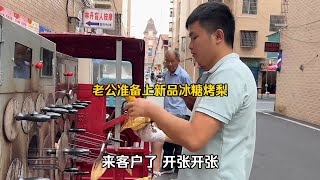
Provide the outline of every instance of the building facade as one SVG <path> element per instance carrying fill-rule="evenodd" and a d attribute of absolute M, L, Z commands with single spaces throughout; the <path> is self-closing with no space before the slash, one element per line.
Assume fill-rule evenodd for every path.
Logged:
<path fill-rule="evenodd" d="M 164 70 L 165 66 L 164 59 L 165 61 L 165 55 L 168 50 L 168 35 L 166 34 L 160 34 L 158 40 L 157 39 L 157 44 L 155 53 L 155 57 L 153 62 L 153 66 L 156 72 L 162 72 Z"/>
<path fill-rule="evenodd" d="M 266 55 L 266 60 L 262 63 L 260 63 L 260 68 L 262 83 L 261 82 L 262 87 L 260 91 L 261 94 L 276 94 L 276 90 L 277 72 L 277 68 L 276 68 L 279 56 L 279 52 L 267 52 Z M 267 42 L 278 43 L 280 47 L 280 33 L 278 32 L 276 32 L 272 34 L 267 36 Z"/>
<path fill-rule="evenodd" d="M 281 13 L 281 0 L 270 0 L 261 2 L 256 0 L 212 0 L 224 3 L 229 7 L 234 15 L 236 23 L 236 27 L 234 45 L 234 52 L 239 54 L 241 58 L 250 68 L 256 80 L 258 87 L 262 87 L 262 74 L 266 72 L 260 71 L 260 64 L 266 62 L 266 52 L 264 52 L 264 44 L 267 40 L 267 36 L 273 33 L 279 29 L 274 22 Z M 170 15 L 173 18 L 169 25 L 169 39 L 171 47 L 179 50 L 181 54 L 182 65 L 195 81 L 198 77 L 200 72 L 204 71 L 199 68 L 192 58 L 191 51 L 187 48 L 190 41 L 187 30 L 185 28 L 186 19 L 197 6 L 208 1 L 208 0 L 187 1 L 177 0 L 172 0 Z"/>
<path fill-rule="evenodd" d="M 3 7 L 10 9 L 22 16 L 36 22 L 40 25 L 40 31 L 45 28 L 45 31 L 62 32 L 72 32 L 76 31 L 76 27 L 79 26 L 76 21 L 77 18 L 81 17 L 83 8 L 90 8 L 94 7 L 92 0 L 76 0 L 72 1 L 62 0 L 53 0 L 31 1 L 33 2 L 6 0 L 2 0 L 0 3 Z"/>
<path fill-rule="evenodd" d="M 154 22 L 152 18 L 151 17 L 148 21 L 147 25 L 144 32 L 145 50 L 145 71 L 153 71 L 152 67 L 155 56 L 156 49 L 157 45 L 157 39 L 158 41 L 157 35 L 157 31 Z"/>
<path fill-rule="evenodd" d="M 110 9 L 114 10 L 115 14 L 115 29 L 113 30 L 98 30 L 98 33 L 104 33 L 114 35 L 129 36 L 130 34 L 131 20 L 131 0 L 119 0 L 121 1 L 113 0 L 94 0 L 94 4 L 95 8 L 104 9 Z"/>
<path fill-rule="evenodd" d="M 119 1 L 111 0 L 76 0 L 72 1 L 66 0 L 51 0 L 35 1 L 32 3 L 26 3 L 25 1 L 21 1 L 1 0 L 0 5 L 8 9 L 13 11 L 18 14 L 35 22 L 39 27 L 39 32 L 49 31 L 52 32 L 81 32 L 83 31 L 97 33 L 106 33 L 116 35 L 129 36 L 130 32 L 131 0 L 123 0 Z M 83 11 L 87 8 L 96 8 L 111 9 L 115 10 L 115 30 L 100 30 L 87 28 L 83 28 L 82 20 L 83 16 Z"/>
<path fill-rule="evenodd" d="M 275 107 L 276 112 L 301 120 L 320 125 L 320 90 L 320 36 L 319 32 L 320 26 L 320 15 L 319 13 L 320 1 L 304 1 L 287 1 L 283 9 L 285 9 L 287 13 L 287 26 L 280 31 L 280 40 L 282 51 L 282 58 L 281 69 L 277 76 L 277 91 Z"/>

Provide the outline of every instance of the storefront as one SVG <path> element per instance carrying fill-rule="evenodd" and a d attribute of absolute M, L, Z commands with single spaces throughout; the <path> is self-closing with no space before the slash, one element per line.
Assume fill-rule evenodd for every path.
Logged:
<path fill-rule="evenodd" d="M 267 57 L 267 65 L 262 75 L 262 84 L 263 86 L 262 93 L 266 93 L 274 94 L 276 93 L 277 75 L 277 71 L 280 71 L 282 56 L 282 51 L 280 48 L 280 33 L 277 32 L 267 36 L 268 40 L 265 44 L 265 50 Z"/>
<path fill-rule="evenodd" d="M 250 69 L 253 74 L 253 75 L 255 79 L 257 87 L 259 84 L 259 80 L 260 64 L 260 59 L 245 58 L 241 58 L 241 59 Z"/>

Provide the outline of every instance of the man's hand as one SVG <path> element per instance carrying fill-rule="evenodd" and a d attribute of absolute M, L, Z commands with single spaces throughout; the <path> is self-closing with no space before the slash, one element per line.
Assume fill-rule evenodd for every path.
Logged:
<path fill-rule="evenodd" d="M 165 142 L 166 138 L 166 136 L 163 131 L 149 123 L 146 127 L 137 131 L 134 131 L 134 132 L 142 141 L 147 142 L 155 142 L 159 141 L 161 142 Z"/>
<path fill-rule="evenodd" d="M 128 102 L 124 108 L 125 111 L 127 111 L 130 117 L 148 117 L 148 113 L 155 105 L 154 103 L 150 101 L 143 98 L 136 98 L 134 102 Z"/>

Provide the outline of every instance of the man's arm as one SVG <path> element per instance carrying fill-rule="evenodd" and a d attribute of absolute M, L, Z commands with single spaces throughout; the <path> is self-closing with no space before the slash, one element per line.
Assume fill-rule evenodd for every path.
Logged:
<path fill-rule="evenodd" d="M 177 144 L 171 140 L 168 136 L 167 137 L 166 135 L 165 142 L 172 143 Z"/>
<path fill-rule="evenodd" d="M 203 96 L 197 105 L 194 115 L 192 117 L 191 121 L 187 121 L 181 118 L 175 116 L 168 112 L 160 106 L 151 101 L 143 100 L 140 101 L 146 103 L 139 103 L 139 100 L 128 105 L 128 109 L 133 106 L 130 110 L 134 117 L 142 115 L 151 118 L 158 126 L 173 142 L 182 146 L 192 152 L 198 151 L 207 145 L 208 141 L 214 137 L 224 125 L 230 122 L 235 114 L 241 107 L 246 92 L 244 87 L 245 83 L 239 71 L 231 70 L 219 71 L 213 76 L 210 76 L 207 80 L 208 83 L 213 84 L 227 84 L 226 89 L 227 94 L 219 96 Z M 165 141 L 165 136 L 162 132 L 162 141 Z"/>
<path fill-rule="evenodd" d="M 215 135 L 219 130 L 222 126 L 222 122 L 212 117 L 200 112 L 196 112 L 194 117 L 193 117 L 192 121 L 186 121 L 181 118 L 177 117 L 166 111 L 157 105 L 153 104 L 158 107 L 152 107 L 153 111 L 148 112 L 148 115 L 166 135 L 166 142 L 172 142 L 180 145 L 186 148 L 191 152 L 195 152 L 199 150 L 205 146 L 211 138 L 215 136 Z"/>
<path fill-rule="evenodd" d="M 180 96 L 184 101 L 187 107 L 190 111 L 192 111 L 197 97 L 191 96 Z"/>
<path fill-rule="evenodd" d="M 188 109 L 191 111 L 193 110 L 193 107 L 196 100 L 196 97 L 190 96 L 180 96 L 184 101 Z M 184 79 L 183 82 L 183 84 L 186 84 L 191 85 L 193 83 L 190 76 L 187 73 L 186 76 L 182 79 Z"/>
<path fill-rule="evenodd" d="M 208 83 L 215 84 L 228 84 L 227 95 L 222 97 L 216 96 L 213 97 L 209 96 L 198 97 L 202 99 L 197 106 L 191 121 L 186 121 L 167 112 L 160 107 L 155 107 L 158 105 L 150 105 L 151 103 L 147 105 L 147 110 L 146 115 L 151 118 L 166 135 L 174 142 L 186 148 L 191 152 L 195 152 L 203 148 L 207 144 L 209 140 L 215 136 L 224 125 L 229 123 L 229 122 L 240 107 L 243 101 L 244 92 L 243 90 L 244 82 L 238 71 L 220 71 L 215 74 L 215 76 L 210 76 L 207 80 Z"/>
<path fill-rule="evenodd" d="M 210 116 L 200 112 L 196 112 L 194 117 L 191 122 L 183 120 L 177 117 L 166 111 L 160 112 L 164 110 L 160 107 L 152 103 L 150 106 L 155 106 L 151 108 L 156 110 L 149 113 L 148 117 L 154 116 L 154 122 L 161 120 L 161 125 L 157 124 L 157 127 L 150 124 L 144 128 L 135 132 L 137 136 L 139 136 L 142 141 L 151 142 L 158 142 L 156 141 L 178 144 L 186 148 L 191 152 L 195 152 L 199 150 L 204 147 L 213 136 L 218 132 L 222 125 L 222 122 L 216 120 Z M 164 131 L 160 129 L 161 127 L 168 128 Z M 157 112 L 161 114 L 154 113 L 152 112 Z"/>

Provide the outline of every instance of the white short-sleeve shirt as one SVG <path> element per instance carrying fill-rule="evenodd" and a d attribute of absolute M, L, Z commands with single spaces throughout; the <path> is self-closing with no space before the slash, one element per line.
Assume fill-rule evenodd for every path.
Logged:
<path fill-rule="evenodd" d="M 255 80 L 251 71 L 246 64 L 242 62 L 237 54 L 233 53 L 224 57 L 211 69 L 203 74 L 199 82 L 201 84 L 227 84 L 227 96 L 206 96 L 198 97 L 193 108 L 192 117 L 196 111 L 204 113 L 222 122 L 224 127 L 199 151 L 193 153 L 184 148 L 182 154 L 192 157 L 192 155 L 203 155 L 203 163 L 201 169 L 198 165 L 193 168 L 179 169 L 178 180 L 249 180 L 249 178 L 252 166 L 255 147 L 256 131 L 256 111 L 257 89 Z M 218 168 L 206 168 L 206 165 L 209 165 L 209 155 L 218 155 Z M 190 161 L 189 165 L 192 165 L 192 161 Z"/>

